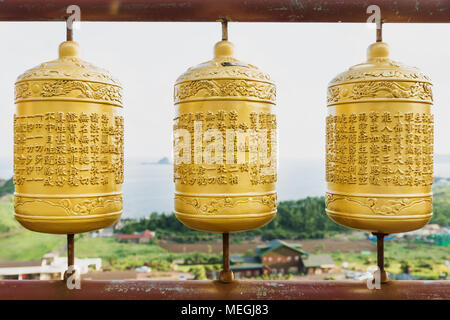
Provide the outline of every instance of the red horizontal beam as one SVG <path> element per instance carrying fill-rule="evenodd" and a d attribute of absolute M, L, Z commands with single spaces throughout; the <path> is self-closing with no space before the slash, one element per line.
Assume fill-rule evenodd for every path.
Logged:
<path fill-rule="evenodd" d="M 450 0 L 376 0 L 370 1 L 350 0 L 206 0 L 78 0 L 2 0 L 0 4 L 0 21 L 61 21 L 67 17 L 66 9 L 69 5 L 76 4 L 81 8 L 81 21 L 216 21 L 221 18 L 225 18 L 231 21 L 248 22 L 365 22 L 369 16 L 366 12 L 367 6 L 375 4 L 381 8 L 382 17 L 386 22 L 443 23 L 450 23 Z"/>
<path fill-rule="evenodd" d="M 180 281 L 100 281 L 86 280 L 81 282 L 81 289 L 68 290 L 62 281 L 24 280 L 5 280 L 0 282 L 0 300 L 11 300 L 15 299 L 28 300 L 64 300 L 68 299 L 99 300 L 131 299 L 136 300 L 256 300 L 260 299 L 279 300 L 369 300 L 377 299 L 388 300 L 428 300 L 433 299 L 450 300 L 450 281 L 392 281 L 382 285 L 381 289 L 368 289 L 365 281 L 238 281 L 228 284 L 221 283 L 217 281 L 196 281 L 192 280 Z"/>

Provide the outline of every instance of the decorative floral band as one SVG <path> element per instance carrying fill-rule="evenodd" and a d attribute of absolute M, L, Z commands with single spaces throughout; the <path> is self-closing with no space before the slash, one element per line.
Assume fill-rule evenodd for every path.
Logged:
<path fill-rule="evenodd" d="M 208 215 L 221 214 L 225 214 L 225 210 L 230 209 L 234 211 L 237 207 L 242 205 L 246 206 L 250 205 L 267 207 L 271 211 L 276 210 L 277 206 L 277 196 L 276 192 L 271 194 L 248 196 L 239 196 L 233 197 L 229 196 L 217 197 L 185 196 L 177 194 L 175 197 L 175 202 L 180 201 L 180 204 L 184 204 L 193 208 L 196 214 L 204 214 Z M 176 210 L 181 212 L 185 210 Z"/>
<path fill-rule="evenodd" d="M 46 100 L 56 98 L 68 98 L 80 100 L 95 100 L 102 103 L 108 103 L 122 106 L 122 88 L 119 86 L 95 82 L 91 82 L 76 80 L 69 80 L 57 79 L 55 80 L 40 80 L 17 82 L 15 88 L 15 97 L 16 103 L 28 100 Z"/>
<path fill-rule="evenodd" d="M 184 101 L 188 101 L 198 99 L 205 99 L 219 97 L 239 97 L 250 98 L 253 100 L 258 100 L 264 102 L 275 103 L 276 99 L 276 89 L 275 85 L 271 83 L 238 79 L 217 79 L 215 80 L 198 80 L 180 83 L 175 85 L 174 98 L 175 103 L 179 103 Z"/>
<path fill-rule="evenodd" d="M 432 103 L 433 99 L 432 93 L 431 84 L 426 82 L 401 82 L 382 80 L 384 81 L 367 81 L 351 83 L 333 86 L 328 87 L 327 101 L 328 105 L 350 102 L 360 102 L 373 99 L 401 99 L 422 100 L 423 102 Z"/>
<path fill-rule="evenodd" d="M 51 198 L 43 198 L 20 196 L 16 195 L 14 199 L 14 204 L 15 212 L 24 215 L 36 215 L 38 216 L 45 212 L 45 215 L 49 215 L 50 212 L 52 212 L 51 216 L 80 216 L 96 214 L 104 214 L 114 212 L 118 212 L 122 210 L 122 195 L 115 195 L 91 197 L 86 197 L 74 198 L 76 197 L 64 198 L 59 197 Z"/>
<path fill-rule="evenodd" d="M 425 195 L 421 197 L 409 197 L 406 194 L 401 196 L 393 197 L 361 196 L 346 195 L 331 193 L 326 193 L 326 209 L 338 212 L 343 212 L 343 208 L 347 214 L 353 212 L 357 214 L 369 213 L 375 215 L 391 216 L 400 215 L 413 215 L 417 212 L 421 212 L 432 213 L 432 195 Z M 416 207 L 420 207 L 419 211 Z"/>
<path fill-rule="evenodd" d="M 378 81 L 388 80 L 393 81 L 415 81 L 426 82 L 431 83 L 431 79 L 426 75 L 419 71 L 415 72 L 407 72 L 399 70 L 374 70 L 370 71 L 366 70 L 362 71 L 352 71 L 352 70 L 341 74 L 331 80 L 329 85 L 343 84 L 343 82 L 356 81 L 365 81 L 369 80 Z M 397 68 L 401 66 L 394 63 L 392 66 Z"/>

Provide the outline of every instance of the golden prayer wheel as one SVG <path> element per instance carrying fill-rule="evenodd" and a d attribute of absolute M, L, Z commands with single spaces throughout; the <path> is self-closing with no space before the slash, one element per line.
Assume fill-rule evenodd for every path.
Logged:
<path fill-rule="evenodd" d="M 383 42 L 377 42 L 368 47 L 368 61 L 352 67 L 329 82 L 327 99 L 328 113 L 326 124 L 326 179 L 329 187 L 326 196 L 326 212 L 331 219 L 344 226 L 379 233 L 394 233 L 411 231 L 422 227 L 432 218 L 432 204 L 434 119 L 430 111 L 433 99 L 430 79 L 416 68 L 410 67 L 390 60 L 388 45 Z"/>
<path fill-rule="evenodd" d="M 174 203 L 176 216 L 182 223 L 191 228 L 204 231 L 226 233 L 242 231 L 260 227 L 270 222 L 276 214 L 277 202 L 275 183 L 277 178 L 276 165 L 276 118 L 272 111 L 275 104 L 276 94 L 275 86 L 268 75 L 252 65 L 239 61 L 233 57 L 233 44 L 228 41 L 220 41 L 215 46 L 213 59 L 188 70 L 177 79 L 174 90 L 174 100 L 176 112 L 174 123 L 174 180 L 176 189 Z"/>
<path fill-rule="evenodd" d="M 79 45 L 72 41 L 66 41 L 59 46 L 59 59 L 47 62 L 27 71 L 17 79 L 15 86 L 15 101 L 17 108 L 14 118 L 14 182 L 16 186 L 14 201 L 15 217 L 25 228 L 40 232 L 62 234 L 70 234 L 90 231 L 108 226 L 118 220 L 122 212 L 123 144 L 122 89 L 118 81 L 107 72 L 84 61 L 79 58 Z"/>

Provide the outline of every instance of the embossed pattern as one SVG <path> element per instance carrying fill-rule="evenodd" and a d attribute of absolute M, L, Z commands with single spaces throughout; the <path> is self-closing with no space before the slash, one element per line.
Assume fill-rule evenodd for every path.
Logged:
<path fill-rule="evenodd" d="M 40 185 L 45 188 L 69 186 L 76 187 L 87 185 L 107 185 L 113 182 L 120 185 L 123 181 L 123 117 L 119 116 L 112 117 L 109 113 L 48 112 L 43 114 L 36 114 L 25 116 L 14 116 L 14 182 L 18 187 L 27 184 Z"/>
<path fill-rule="evenodd" d="M 30 213 L 32 210 L 49 208 L 56 209 L 60 216 L 80 216 L 113 212 L 118 212 L 122 210 L 122 201 L 123 203 L 122 195 L 116 195 L 112 196 L 102 196 L 90 198 L 47 198 L 49 199 L 31 197 L 17 196 L 15 198 L 14 207 L 16 213 Z"/>
<path fill-rule="evenodd" d="M 337 194 L 327 193 L 326 198 L 326 207 L 331 210 L 333 202 L 345 200 L 346 201 L 353 202 L 363 207 L 370 209 L 371 213 L 377 215 L 400 215 L 408 209 L 414 209 L 415 206 L 425 205 L 431 212 L 432 202 L 432 197 L 430 196 L 426 198 L 418 197 L 409 198 L 407 197 L 400 198 L 390 197 L 369 197 L 345 196 Z"/>
<path fill-rule="evenodd" d="M 361 71 L 357 70 L 350 70 L 339 75 L 329 82 L 329 86 L 330 86 L 344 82 L 357 81 L 364 80 L 362 81 L 373 80 L 386 80 L 390 79 L 399 81 L 408 80 L 431 83 L 430 78 L 426 75 L 419 71 L 413 72 L 409 71 L 393 70 L 365 70 Z M 395 67 L 401 66 L 399 63 L 394 63 L 391 61 L 388 66 Z M 378 62 L 387 62 L 386 58 Z"/>
<path fill-rule="evenodd" d="M 245 132 L 249 129 L 266 129 L 269 137 L 272 130 L 276 130 L 276 115 L 268 112 L 251 112 L 249 119 L 239 121 L 238 110 L 233 110 L 229 111 L 221 110 L 215 112 L 210 111 L 191 113 L 183 113 L 174 119 L 174 130 L 179 129 L 185 129 L 190 132 L 191 140 L 191 149 L 192 151 L 190 164 L 183 163 L 174 165 L 174 181 L 184 185 L 196 185 L 200 186 L 217 185 L 237 185 L 240 181 L 240 176 L 246 175 L 250 181 L 252 185 L 276 183 L 277 175 L 261 175 L 261 168 L 270 166 L 272 164 L 244 163 L 240 164 L 236 163 L 235 157 L 233 157 L 233 164 L 227 164 L 226 153 L 226 144 L 223 145 L 223 164 L 194 164 L 194 122 L 201 123 L 205 131 L 209 129 L 217 129 L 221 132 L 222 137 L 226 137 L 226 129 L 238 130 L 239 129 Z M 272 150 L 272 144 L 268 142 L 267 151 L 269 155 Z M 237 151 L 237 145 L 234 143 L 234 151 Z"/>
<path fill-rule="evenodd" d="M 276 98 L 276 90 L 274 85 L 269 83 L 236 79 L 222 79 L 218 80 L 201 80 L 189 81 L 178 84 L 175 87 L 174 100 L 176 104 L 199 96 L 203 99 L 223 97 L 239 97 L 252 98 L 258 100 L 270 102 L 275 102 Z"/>
<path fill-rule="evenodd" d="M 433 140 L 434 135 L 433 122 L 433 116 L 428 113 L 377 112 L 373 111 L 368 113 L 341 113 L 337 115 L 328 115 L 326 132 L 327 150 L 326 181 L 331 183 L 383 186 L 430 186 L 433 181 Z"/>
<path fill-rule="evenodd" d="M 261 204 L 267 207 L 268 211 L 274 211 L 277 207 L 277 197 L 276 193 L 271 195 L 248 197 L 243 196 L 233 197 L 218 197 L 214 198 L 206 197 L 190 197 L 179 195 L 175 195 L 175 200 L 179 200 L 195 209 L 196 213 L 201 214 L 219 214 L 223 213 L 223 208 L 232 209 L 237 207 L 241 204 L 247 204 L 254 203 Z"/>
<path fill-rule="evenodd" d="M 327 97 L 328 113 L 326 120 L 326 180 L 328 184 L 328 191 L 326 195 L 326 211 L 329 217 L 336 222 L 348 227 L 381 233 L 392 233 L 412 231 L 422 227 L 432 218 L 432 200 L 433 168 L 434 118 L 430 111 L 433 100 L 431 80 L 416 68 L 407 66 L 389 59 L 389 46 L 383 42 L 376 42 L 368 47 L 368 60 L 351 68 L 333 79 L 329 84 Z"/>
<path fill-rule="evenodd" d="M 176 80 L 174 91 L 174 100 L 176 111 L 174 122 L 174 151 L 175 213 L 178 219 L 188 227 L 202 231 L 226 233 L 248 230 L 260 227 L 271 221 L 276 213 L 276 201 L 275 183 L 277 179 L 276 166 L 276 118 L 272 111 L 276 96 L 276 89 L 269 76 L 250 64 L 239 61 L 233 57 L 233 45 L 227 41 L 220 41 L 215 46 L 213 60 L 201 64 L 188 70 Z"/>
<path fill-rule="evenodd" d="M 15 86 L 15 101 L 17 108 L 14 118 L 14 148 L 15 218 L 25 227 L 33 231 L 61 234 L 81 233 L 103 228 L 118 220 L 122 212 L 122 201 L 121 186 L 123 182 L 124 156 L 124 122 L 121 114 L 122 100 L 122 89 L 119 82 L 108 72 L 78 58 L 79 46 L 75 41 L 65 41 L 59 46 L 59 59 L 44 63 L 27 71 L 17 78 Z"/>
<path fill-rule="evenodd" d="M 94 100 L 97 102 L 102 102 L 115 103 L 122 107 L 122 89 L 118 86 L 107 84 L 92 82 L 87 82 L 71 80 L 48 80 L 44 81 L 35 81 L 23 82 L 16 84 L 15 91 L 15 97 L 16 103 L 23 101 L 41 99 L 49 100 L 49 98 L 70 98 L 80 100 Z"/>
<path fill-rule="evenodd" d="M 330 87 L 328 89 L 327 101 L 329 105 L 350 101 L 355 102 L 360 101 L 365 98 L 376 99 L 384 98 L 385 99 L 401 99 L 422 100 L 431 103 L 433 99 L 432 95 L 431 84 L 423 82 L 407 82 L 381 81 L 364 81 L 366 82 L 361 82 Z"/>

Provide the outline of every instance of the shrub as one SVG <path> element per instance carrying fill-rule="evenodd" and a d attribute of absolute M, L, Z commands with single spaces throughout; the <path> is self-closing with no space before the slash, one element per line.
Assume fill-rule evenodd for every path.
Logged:
<path fill-rule="evenodd" d="M 207 279 L 206 275 L 206 271 L 204 266 L 197 266 L 189 269 L 189 272 L 193 274 L 195 280 L 203 280 Z"/>

